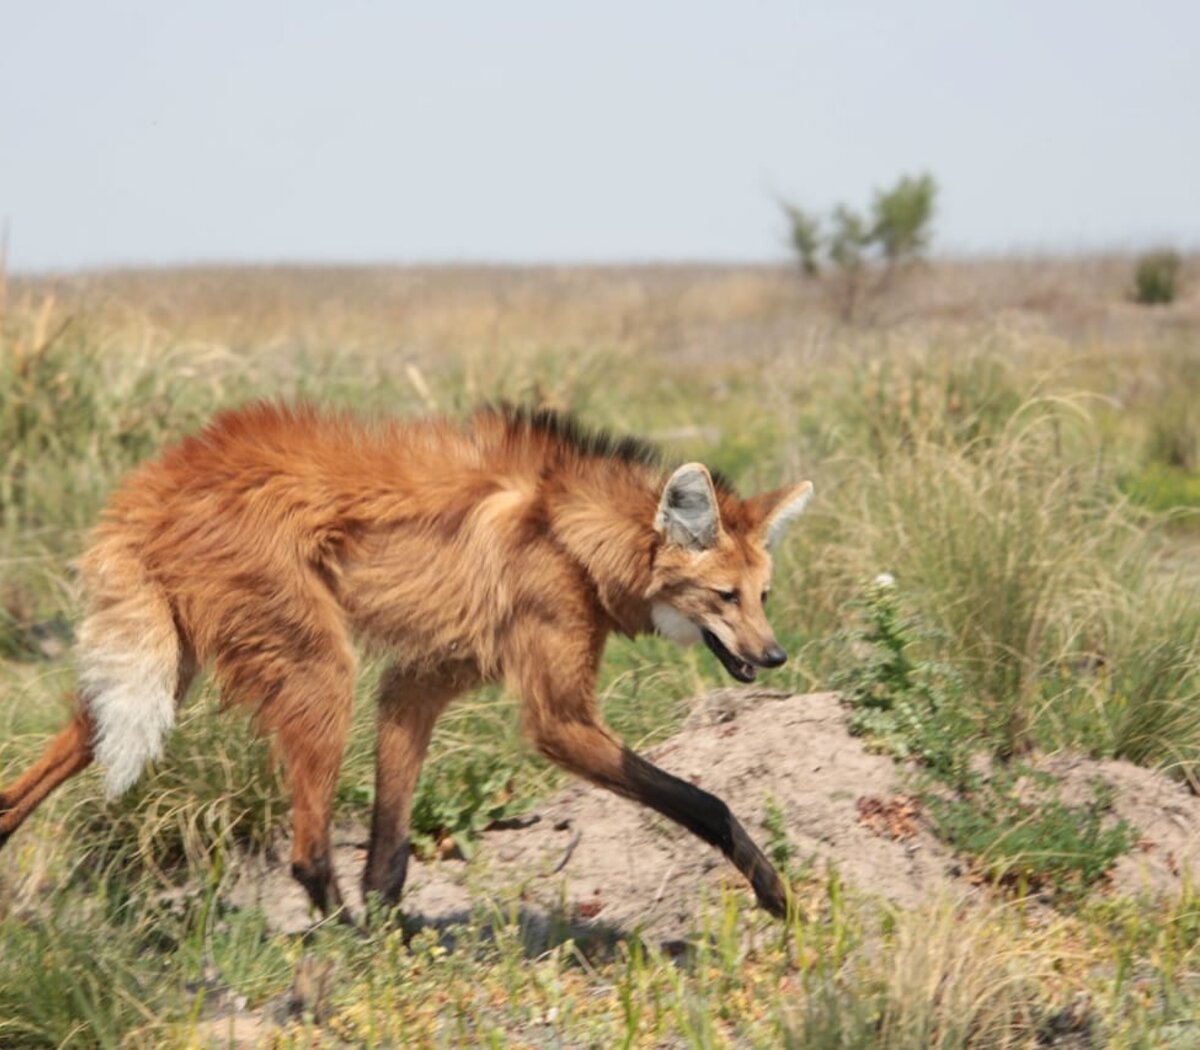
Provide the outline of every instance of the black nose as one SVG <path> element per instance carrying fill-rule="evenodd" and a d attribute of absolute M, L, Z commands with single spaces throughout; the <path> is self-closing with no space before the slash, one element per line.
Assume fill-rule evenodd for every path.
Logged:
<path fill-rule="evenodd" d="M 771 668 L 778 667 L 784 664 L 788 658 L 786 652 L 777 645 L 770 648 L 763 653 L 760 660 L 761 666 Z"/>

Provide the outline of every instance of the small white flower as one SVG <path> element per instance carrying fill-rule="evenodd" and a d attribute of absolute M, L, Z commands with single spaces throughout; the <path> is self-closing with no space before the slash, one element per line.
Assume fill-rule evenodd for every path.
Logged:
<path fill-rule="evenodd" d="M 884 572 L 879 574 L 874 578 L 873 583 L 875 586 L 885 588 L 895 586 L 896 582 L 894 575 L 888 572 Z"/>

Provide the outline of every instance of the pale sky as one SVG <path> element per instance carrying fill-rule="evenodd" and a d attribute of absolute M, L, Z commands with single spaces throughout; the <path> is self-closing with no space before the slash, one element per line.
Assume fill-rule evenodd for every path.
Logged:
<path fill-rule="evenodd" d="M 0 216 L 9 225 L 10 267 L 25 270 L 204 261 L 584 262 L 785 260 L 788 254 L 776 194 L 821 210 L 839 201 L 860 204 L 904 172 L 930 171 L 941 186 L 934 244 L 941 253 L 1135 248 L 1158 242 L 1200 247 L 1200 1 L 982 2 L 947 0 L 704 3 L 604 2 L 385 3 L 339 2 L 0 0 Z"/>

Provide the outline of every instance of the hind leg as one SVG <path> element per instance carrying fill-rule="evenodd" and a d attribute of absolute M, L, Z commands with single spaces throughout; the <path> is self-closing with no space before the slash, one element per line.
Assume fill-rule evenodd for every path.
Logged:
<path fill-rule="evenodd" d="M 327 669 L 327 673 L 315 676 L 322 688 L 312 681 L 288 683 L 260 714 L 266 728 L 273 732 L 276 750 L 283 762 L 291 795 L 293 832 L 292 874 L 307 892 L 313 905 L 327 916 L 338 912 L 344 921 L 352 921 L 344 905 L 332 863 L 330 845 L 332 807 L 352 710 L 352 671 Z"/>
<path fill-rule="evenodd" d="M 376 757 L 376 793 L 368 858 L 363 875 L 363 894 L 378 893 L 389 908 L 398 902 L 406 879 L 409 854 L 409 829 L 414 791 L 435 722 L 453 698 L 474 683 L 471 675 L 449 673 L 412 679 L 401 668 L 393 667 L 385 675 L 380 686 L 378 705 L 378 731 Z"/>
<path fill-rule="evenodd" d="M 94 724 L 86 711 L 80 706 L 71 720 L 49 744 L 38 761 L 7 788 L 0 792 L 0 847 L 44 799 L 59 785 L 91 764 L 93 757 Z"/>

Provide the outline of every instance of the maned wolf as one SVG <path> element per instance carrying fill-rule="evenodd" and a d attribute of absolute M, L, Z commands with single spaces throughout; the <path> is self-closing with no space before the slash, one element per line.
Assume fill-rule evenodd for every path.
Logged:
<path fill-rule="evenodd" d="M 698 463 L 666 473 L 649 445 L 585 430 L 563 414 L 526 409 L 482 408 L 464 425 L 434 420 L 372 425 L 309 408 L 260 403 L 220 415 L 207 428 L 134 471 L 113 498 L 81 564 L 88 602 L 77 645 L 77 712 L 35 765 L 0 794 L 0 846 L 57 785 L 99 759 L 110 797 L 122 793 L 157 756 L 199 666 L 213 664 L 225 704 L 248 704 L 260 729 L 274 735 L 292 795 L 294 832 L 292 872 L 324 914 L 344 908 L 328 851 L 331 807 L 351 713 L 356 640 L 395 654 L 379 690 L 376 794 L 364 889 L 395 905 L 406 879 L 411 799 L 435 721 L 455 696 L 486 681 L 504 680 L 521 698 L 524 728 L 543 755 L 575 774 L 653 808 L 720 849 L 749 880 L 760 904 L 777 917 L 786 913 L 786 890 L 775 871 L 722 800 L 653 766 L 623 745 L 600 720 L 593 688 L 608 633 L 632 636 L 655 630 L 683 645 L 703 640 L 733 677 L 743 683 L 786 660 L 765 617 L 771 546 L 813 493 L 808 481 L 744 500 Z"/>

